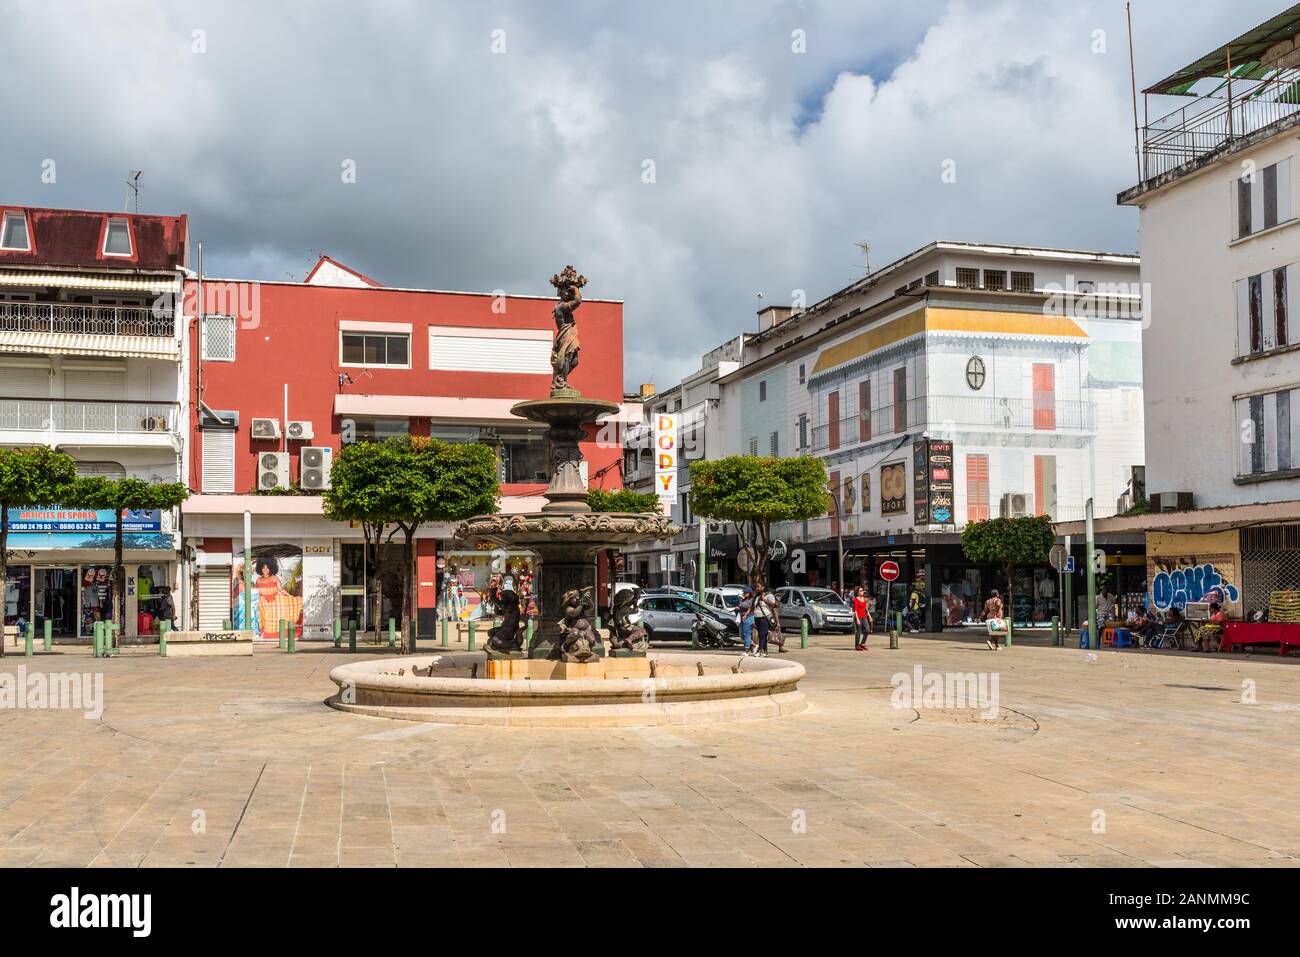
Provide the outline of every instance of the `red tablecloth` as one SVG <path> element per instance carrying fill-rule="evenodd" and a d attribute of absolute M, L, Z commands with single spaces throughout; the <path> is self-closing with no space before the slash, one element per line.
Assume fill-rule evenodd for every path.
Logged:
<path fill-rule="evenodd" d="M 1280 644 L 1280 655 L 1286 655 L 1288 648 L 1300 649 L 1300 624 L 1265 622 L 1228 622 L 1225 627 L 1224 650 L 1233 651 L 1235 646 L 1262 644 Z"/>

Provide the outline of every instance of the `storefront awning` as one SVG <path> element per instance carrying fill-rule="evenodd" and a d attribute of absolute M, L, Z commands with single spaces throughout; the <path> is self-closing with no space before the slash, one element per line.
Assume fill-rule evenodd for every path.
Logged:
<path fill-rule="evenodd" d="M 0 270 L 0 286 L 45 287 L 155 294 L 169 293 L 177 290 L 176 279 L 72 272 L 8 271 Z"/>
<path fill-rule="evenodd" d="M 50 354 L 161 359 L 175 361 L 179 355 L 178 346 L 174 338 L 165 337 L 118 335 L 91 335 L 66 333 L 0 331 L 0 351 L 27 351 Z"/>

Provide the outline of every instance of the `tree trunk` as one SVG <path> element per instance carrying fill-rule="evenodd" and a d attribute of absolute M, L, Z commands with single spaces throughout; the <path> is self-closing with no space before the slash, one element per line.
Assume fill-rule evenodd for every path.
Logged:
<path fill-rule="evenodd" d="M 412 653 L 413 644 L 412 639 L 416 624 L 418 604 L 415 591 L 416 578 L 414 563 L 414 537 L 418 524 L 403 528 L 404 536 L 403 554 L 404 588 L 404 603 L 406 607 L 406 617 L 402 624 L 402 653 L 407 654 Z"/>
<path fill-rule="evenodd" d="M 1005 571 L 1007 578 L 1007 606 L 1004 610 L 1007 627 L 1007 643 L 1010 644 L 1013 640 L 1014 618 L 1014 608 L 1013 575 L 1014 565 L 1007 565 Z"/>
<path fill-rule="evenodd" d="M 382 526 L 374 530 L 374 539 L 372 544 L 370 533 L 365 533 L 368 567 L 373 569 L 375 588 L 373 595 L 372 622 L 374 626 L 375 642 L 379 644 L 380 638 L 379 622 L 382 616 L 383 581 L 379 566 L 379 544 L 382 539 Z"/>
<path fill-rule="evenodd" d="M 114 574 L 114 592 L 111 610 L 111 615 L 120 630 L 120 637 L 124 637 L 126 633 L 125 608 L 125 572 L 123 556 L 123 536 L 122 511 L 119 507 L 115 513 Z"/>

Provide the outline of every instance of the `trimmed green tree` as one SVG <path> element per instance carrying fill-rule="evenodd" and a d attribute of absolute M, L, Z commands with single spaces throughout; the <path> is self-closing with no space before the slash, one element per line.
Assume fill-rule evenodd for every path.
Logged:
<path fill-rule="evenodd" d="M 124 635 L 127 631 L 125 617 L 126 597 L 126 580 L 124 558 L 123 513 L 127 511 L 169 511 L 181 505 L 190 495 L 184 483 L 154 483 L 136 478 L 112 479 L 94 476 L 76 479 L 68 496 L 66 504 L 78 508 L 113 511 L 115 518 L 113 570 L 113 596 L 111 620 L 117 624 Z"/>
<path fill-rule="evenodd" d="M 323 515 L 332 521 L 355 522 L 361 527 L 367 567 L 375 570 L 375 586 L 370 598 L 372 610 L 371 618 L 377 642 L 381 625 L 383 591 L 382 576 L 378 574 L 379 550 L 401 497 L 399 464 L 402 454 L 398 447 L 388 442 L 361 441 L 344 445 L 334 457 L 330 475 L 332 487 L 323 494 Z"/>
<path fill-rule="evenodd" d="M 732 456 L 723 459 L 692 461 L 690 500 L 694 515 L 709 519 L 732 522 L 736 526 L 739 542 L 753 557 L 749 573 L 750 585 L 756 585 L 765 578 L 772 551 L 772 524 L 780 522 L 805 520 L 825 515 L 831 506 L 823 460 L 814 457 L 766 458 L 751 456 Z"/>
<path fill-rule="evenodd" d="M 656 513 L 661 511 L 659 500 L 653 493 L 640 493 L 630 489 L 607 490 L 603 489 L 590 489 L 588 495 L 588 504 L 593 512 L 642 513 Z"/>
<path fill-rule="evenodd" d="M 355 443 L 345 447 L 332 465 L 330 490 L 325 495 L 325 515 L 336 520 L 351 520 L 371 524 L 375 544 L 384 539 L 384 529 L 393 526 L 388 538 L 400 531 L 403 535 L 404 619 L 402 651 L 409 654 L 418 611 L 415 583 L 414 539 L 420 527 L 428 523 L 454 521 L 496 511 L 499 492 L 496 452 L 481 444 L 454 444 L 420 437 L 398 436 L 381 443 Z"/>
<path fill-rule="evenodd" d="M 997 564 L 1007 577 L 1007 603 L 1005 611 L 1009 632 L 1014 622 L 1014 598 L 1013 571 L 1016 566 L 1045 563 L 1056 538 L 1049 516 L 1029 516 L 1014 518 L 999 518 L 967 524 L 962 533 L 962 546 L 964 554 L 970 561 Z"/>
<path fill-rule="evenodd" d="M 76 465 L 72 458 L 47 446 L 29 448 L 0 448 L 0 657 L 4 656 L 3 625 L 3 595 L 7 588 L 9 513 L 10 508 L 36 508 L 60 505 L 71 492 L 76 479 Z"/>

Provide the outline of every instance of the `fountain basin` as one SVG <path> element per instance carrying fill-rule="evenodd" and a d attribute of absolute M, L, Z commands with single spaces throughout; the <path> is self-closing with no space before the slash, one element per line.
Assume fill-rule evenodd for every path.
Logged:
<path fill-rule="evenodd" d="M 806 708 L 806 698 L 797 685 L 807 672 L 798 662 L 719 655 L 653 652 L 640 662 L 654 663 L 658 677 L 629 676 L 626 664 L 609 668 L 608 677 L 541 677 L 517 679 L 493 679 L 469 676 L 486 674 L 487 658 L 482 652 L 452 652 L 351 663 L 331 670 L 330 678 L 341 689 L 326 702 L 341 711 L 406 720 L 501 726 L 589 728 L 696 724 L 745 720 L 798 713 Z M 558 661 L 555 675 L 566 671 Z M 412 674 L 431 668 L 429 676 Z"/>

